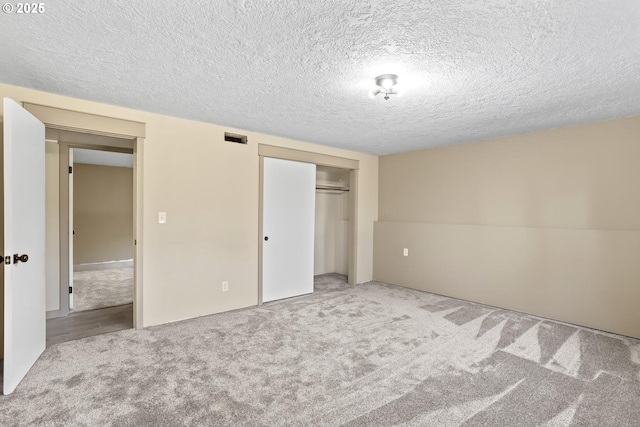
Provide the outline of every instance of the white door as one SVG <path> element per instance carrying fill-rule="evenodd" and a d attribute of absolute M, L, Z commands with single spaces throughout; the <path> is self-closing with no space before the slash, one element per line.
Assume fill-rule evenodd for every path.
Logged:
<path fill-rule="evenodd" d="M 315 199 L 316 165 L 312 164 L 269 158 L 264 158 L 263 179 L 263 254 L 262 301 L 266 302 L 306 294 L 313 292 Z"/>
<path fill-rule="evenodd" d="M 46 343 L 45 256 L 45 129 L 43 124 L 12 100 L 4 97 L 4 132 L 3 155 L 4 183 L 4 344 L 4 373 L 3 394 L 9 394 L 14 390 L 44 350 Z"/>

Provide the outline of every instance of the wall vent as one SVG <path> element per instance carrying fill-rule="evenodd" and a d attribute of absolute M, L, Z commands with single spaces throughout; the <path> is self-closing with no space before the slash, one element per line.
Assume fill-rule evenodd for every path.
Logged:
<path fill-rule="evenodd" d="M 230 142 L 242 144 L 247 144 L 247 136 L 243 135 L 226 132 L 224 134 L 224 140 Z"/>

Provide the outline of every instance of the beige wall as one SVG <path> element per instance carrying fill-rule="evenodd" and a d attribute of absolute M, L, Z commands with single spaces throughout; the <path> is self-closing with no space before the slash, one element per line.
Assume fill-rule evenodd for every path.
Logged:
<path fill-rule="evenodd" d="M 380 157 L 380 218 L 375 231 L 374 279 L 521 311 L 640 338 L 640 285 L 640 193 L 637 189 L 640 178 L 640 117 L 636 117 L 556 130 L 388 156 Z M 409 257 L 402 257 L 402 248 L 409 248 Z"/>
<path fill-rule="evenodd" d="M 321 191 L 317 191 L 315 201 L 315 228 L 314 251 L 314 276 L 332 272 L 348 275 L 348 239 L 349 223 L 348 216 L 349 194 L 344 192 L 339 194 Z"/>
<path fill-rule="evenodd" d="M 371 281 L 373 266 L 373 223 L 377 219 L 378 197 L 378 157 L 288 139 L 102 104 L 6 85 L 0 85 L 0 95 L 27 102 L 146 123 L 146 137 L 144 141 L 143 178 L 143 325 L 147 326 L 230 310 L 257 304 L 258 288 L 258 214 L 259 170 L 258 143 L 273 145 L 350 158 L 359 160 L 358 238 L 357 277 L 359 282 Z M 225 131 L 246 134 L 250 140 L 248 146 L 223 142 Z M 157 224 L 157 214 L 161 211 L 167 212 L 167 224 Z M 223 293 L 220 286 L 223 280 L 229 281 L 229 291 Z"/>
<path fill-rule="evenodd" d="M 74 194 L 73 199 L 73 221 L 74 231 L 73 264 L 95 263 L 133 259 L 133 168 L 74 163 L 73 169 Z"/>

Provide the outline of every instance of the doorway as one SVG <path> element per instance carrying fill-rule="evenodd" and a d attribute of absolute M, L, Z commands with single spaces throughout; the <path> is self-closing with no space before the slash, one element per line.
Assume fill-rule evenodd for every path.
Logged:
<path fill-rule="evenodd" d="M 135 278 L 135 192 L 136 181 L 134 152 L 135 140 L 51 129 L 47 128 L 47 247 L 51 249 L 47 253 L 47 345 L 130 328 L 134 328 Z M 57 220 L 52 217 L 57 210 Z"/>
<path fill-rule="evenodd" d="M 70 187 L 74 190 L 69 195 L 72 212 L 71 218 L 73 243 L 70 252 L 70 263 L 73 267 L 71 290 L 69 294 L 69 311 L 73 313 L 126 305 L 132 310 L 133 296 L 133 154 L 83 148 L 71 148 L 70 156 L 73 160 L 72 172 L 70 176 Z"/>
<path fill-rule="evenodd" d="M 133 221 L 134 227 L 134 301 L 130 324 L 137 328 L 142 328 L 142 158 L 146 124 L 22 102 L 22 106 L 10 98 L 3 98 L 4 121 L 0 145 L 2 149 L 3 181 L 0 192 L 2 199 L 4 253 L 16 253 L 14 257 L 4 257 L 5 269 L 0 281 L 0 287 L 4 288 L 1 321 L 4 347 L 2 357 L 3 394 L 12 392 L 46 347 L 47 321 L 67 321 L 83 314 L 69 314 L 70 255 L 71 237 L 69 198 L 69 154 L 73 145 L 91 145 L 94 149 L 101 146 L 108 151 L 134 152 Z M 53 172 L 58 163 L 58 179 L 48 180 L 58 184 L 54 196 L 45 194 L 47 164 Z M 47 218 L 47 202 L 60 204 L 55 210 L 59 218 Z M 88 330 L 97 324 L 104 325 L 100 319 L 86 320 L 80 329 Z M 51 259 L 55 259 L 54 268 L 46 268 Z M 49 303 L 56 306 L 49 310 Z M 74 141 L 74 135 L 82 139 Z M 84 313 L 95 313 L 98 309 Z"/>

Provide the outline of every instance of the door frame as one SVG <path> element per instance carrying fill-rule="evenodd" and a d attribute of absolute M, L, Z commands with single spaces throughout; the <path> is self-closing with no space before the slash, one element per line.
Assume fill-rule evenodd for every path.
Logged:
<path fill-rule="evenodd" d="M 312 152 L 281 147 L 264 144 L 258 144 L 259 166 L 259 201 L 258 224 L 258 305 L 263 304 L 263 195 L 264 173 L 264 158 L 268 157 L 314 164 L 318 166 L 326 166 L 349 170 L 350 174 L 349 209 L 348 258 L 348 281 L 350 285 L 357 285 L 357 263 L 358 243 L 357 239 L 358 221 L 358 183 L 359 161 L 352 159 Z"/>
<path fill-rule="evenodd" d="M 61 131 L 69 131 L 98 136 L 106 136 L 129 140 L 133 142 L 134 170 L 134 193 L 133 198 L 134 222 L 134 253 L 134 282 L 133 325 L 134 329 L 143 329 L 143 243 L 144 239 L 143 226 L 143 181 L 144 141 L 146 134 L 146 124 L 129 120 L 95 115 L 82 112 L 23 102 L 23 107 L 45 124 L 46 128 Z M 69 184 L 69 173 L 60 173 L 60 209 L 66 206 L 67 216 L 60 215 L 60 308 L 56 314 L 67 315 L 69 302 L 68 291 L 70 270 L 69 261 L 69 202 L 68 198 Z M 68 144 L 65 151 L 61 145 L 60 156 L 60 166 L 66 161 L 66 167 L 63 171 L 68 171 L 69 161 L 69 147 L 79 144 Z M 98 147 L 109 150 L 115 147 L 107 145 L 91 145 L 94 149 Z M 64 313 L 64 303 L 66 299 L 66 313 Z M 66 199 L 63 199 L 63 192 L 66 192 Z M 66 293 L 62 292 L 62 288 L 66 289 Z"/>

